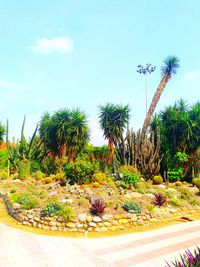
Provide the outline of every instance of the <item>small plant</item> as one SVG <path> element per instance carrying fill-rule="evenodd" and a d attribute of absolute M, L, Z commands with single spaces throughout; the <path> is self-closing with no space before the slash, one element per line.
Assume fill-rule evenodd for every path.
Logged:
<path fill-rule="evenodd" d="M 9 178 L 8 172 L 6 171 L 1 171 L 0 174 L 0 180 L 5 180 Z"/>
<path fill-rule="evenodd" d="M 91 187 L 98 188 L 101 186 L 99 182 L 94 182 L 91 184 L 93 186 Z"/>
<path fill-rule="evenodd" d="M 37 172 L 33 173 L 33 177 L 38 181 L 45 177 L 45 174 L 40 171 L 35 171 Z"/>
<path fill-rule="evenodd" d="M 156 193 L 158 194 L 154 194 L 154 197 L 153 204 L 159 206 L 159 207 L 164 206 L 167 204 L 167 196 L 161 193 Z"/>
<path fill-rule="evenodd" d="M 198 246 L 194 251 L 194 253 L 193 253 L 189 250 L 185 251 L 185 253 L 181 255 L 180 256 L 180 260 L 176 260 L 170 264 L 171 263 L 167 263 L 166 267 L 199 267 L 200 265 L 200 249 Z"/>
<path fill-rule="evenodd" d="M 135 166 L 129 165 L 125 165 L 121 167 L 119 171 L 120 171 L 121 174 L 122 172 L 123 178 L 125 183 L 131 185 L 136 185 L 140 180 L 140 174 Z"/>
<path fill-rule="evenodd" d="M 173 184 L 176 186 L 182 186 L 182 182 L 181 181 L 177 181 Z"/>
<path fill-rule="evenodd" d="M 178 168 L 174 168 L 169 170 L 168 173 L 169 180 L 170 182 L 174 182 L 180 180 L 182 176 L 183 169 L 180 167 Z"/>
<path fill-rule="evenodd" d="M 43 184 L 48 184 L 52 182 L 53 181 L 51 177 L 45 177 L 47 178 L 42 178 L 41 182 L 45 183 Z"/>
<path fill-rule="evenodd" d="M 65 220 L 69 220 L 75 216 L 75 214 L 74 210 L 70 207 L 61 207 L 63 208 L 59 211 L 59 215 Z"/>
<path fill-rule="evenodd" d="M 115 184 L 117 188 L 126 189 L 127 189 L 127 184 L 126 186 L 125 182 L 118 180 L 114 182 L 116 183 Z"/>
<path fill-rule="evenodd" d="M 11 189 L 10 192 L 11 194 L 16 193 L 16 190 L 15 189 Z"/>
<path fill-rule="evenodd" d="M 18 203 L 19 203 L 21 208 L 24 209 L 29 210 L 34 208 L 39 207 L 39 204 L 37 200 L 31 196 L 25 195 L 24 195 L 20 197 Z"/>
<path fill-rule="evenodd" d="M 97 182 L 100 184 L 104 183 L 106 180 L 106 175 L 105 174 L 101 172 L 96 172 L 98 173 L 94 173 L 92 177 L 92 181 Z"/>
<path fill-rule="evenodd" d="M 44 206 L 40 213 L 41 217 L 44 217 L 54 215 L 59 215 L 60 211 L 61 213 L 62 208 L 61 204 L 53 202 L 51 203 L 49 203 Z"/>
<path fill-rule="evenodd" d="M 199 190 L 200 192 L 200 178 L 193 178 L 192 182 Z"/>
<path fill-rule="evenodd" d="M 125 201 L 123 205 L 122 204 L 122 208 L 126 211 L 130 213 L 141 213 L 141 206 L 138 204 L 131 201 Z"/>
<path fill-rule="evenodd" d="M 150 204 L 149 203 L 146 207 L 149 212 L 152 213 L 156 210 L 155 209 L 154 205 Z"/>
<path fill-rule="evenodd" d="M 172 198 L 169 200 L 169 203 L 170 205 L 178 207 L 181 206 L 181 203 L 178 199 Z"/>
<path fill-rule="evenodd" d="M 163 178 L 160 176 L 154 176 L 153 179 L 153 184 L 155 185 L 159 185 L 163 183 Z"/>
<path fill-rule="evenodd" d="M 91 205 L 90 210 L 91 214 L 98 215 L 102 214 L 105 210 L 106 206 L 104 203 L 105 202 L 99 199 L 96 199 L 91 201 Z"/>

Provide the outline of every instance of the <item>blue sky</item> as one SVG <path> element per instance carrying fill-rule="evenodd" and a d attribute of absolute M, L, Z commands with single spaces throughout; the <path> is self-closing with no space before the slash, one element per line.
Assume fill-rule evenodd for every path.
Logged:
<path fill-rule="evenodd" d="M 88 114 L 88 119 L 91 130 L 91 142 L 96 145 L 105 143 L 98 125 L 98 104 L 104 104 L 108 102 L 125 104 L 129 104 L 131 108 L 131 126 L 135 129 L 141 128 L 145 115 L 145 81 L 144 76 L 136 73 L 137 65 L 151 63 L 157 67 L 156 71 L 150 76 L 148 101 L 150 102 L 160 80 L 160 69 L 163 59 L 169 55 L 177 55 L 180 59 L 181 66 L 176 77 L 169 82 L 163 94 L 157 107 L 157 111 L 181 98 L 186 99 L 191 105 L 199 99 L 200 79 L 200 37 L 199 33 L 200 23 L 200 1 L 196 0 L 98 0 L 62 0 L 6 1 L 0 0 L 0 56 L 1 60 L 0 69 L 0 110 L 0 121 L 5 122 L 9 117 L 10 129 L 10 137 L 19 136 L 24 113 L 26 117 L 26 137 L 30 136 L 45 110 L 51 113 L 61 108 L 68 108 L 79 107 Z"/>

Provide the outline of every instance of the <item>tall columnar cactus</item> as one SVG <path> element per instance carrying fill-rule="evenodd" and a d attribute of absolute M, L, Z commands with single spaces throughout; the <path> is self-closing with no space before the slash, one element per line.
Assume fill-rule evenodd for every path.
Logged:
<path fill-rule="evenodd" d="M 152 179 L 154 175 L 158 174 L 160 169 L 160 164 L 162 157 L 159 152 L 160 152 L 160 136 L 158 133 L 155 137 L 153 133 L 151 133 L 150 136 L 142 136 L 140 131 L 136 133 L 131 130 L 128 130 L 126 136 L 124 140 L 119 140 L 116 150 L 116 156 L 118 160 L 121 164 L 136 165 L 140 172 L 144 175 L 145 179 Z"/>

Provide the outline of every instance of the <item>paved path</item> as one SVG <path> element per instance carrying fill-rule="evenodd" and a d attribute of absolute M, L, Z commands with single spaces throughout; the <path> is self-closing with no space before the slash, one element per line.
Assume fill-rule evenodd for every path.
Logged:
<path fill-rule="evenodd" d="M 74 239 L 70 238 L 39 235 L 19 230 L 0 224 L 0 267 L 80 267 L 89 267 L 100 266 L 105 267 L 109 266 L 124 267 L 128 266 L 141 267 L 165 267 L 165 260 L 172 260 L 181 252 L 188 248 L 193 249 L 196 245 L 200 245 L 200 219 L 199 221 L 189 222 L 163 228 L 154 231 L 139 233 L 127 234 L 115 237 L 97 238 L 90 239 L 86 238 L 81 238 Z"/>

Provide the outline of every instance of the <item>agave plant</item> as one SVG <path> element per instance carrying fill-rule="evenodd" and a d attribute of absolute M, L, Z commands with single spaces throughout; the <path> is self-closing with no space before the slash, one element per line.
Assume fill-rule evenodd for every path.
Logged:
<path fill-rule="evenodd" d="M 186 252 L 182 255 L 180 255 L 180 260 L 177 260 L 176 258 L 175 262 L 169 263 L 167 263 L 166 267 L 199 267 L 200 265 L 200 249 L 198 246 L 194 251 L 194 255 L 190 250 L 184 251 Z"/>
<path fill-rule="evenodd" d="M 90 210 L 91 214 L 98 215 L 102 214 L 105 210 L 106 206 L 104 203 L 104 201 L 100 199 L 94 199 L 96 200 L 92 200 L 90 203 L 91 205 Z"/>
<path fill-rule="evenodd" d="M 167 196 L 163 194 L 159 193 L 155 194 L 154 193 L 154 197 L 153 204 L 154 204 L 160 207 L 163 206 L 165 206 L 167 203 Z"/>

